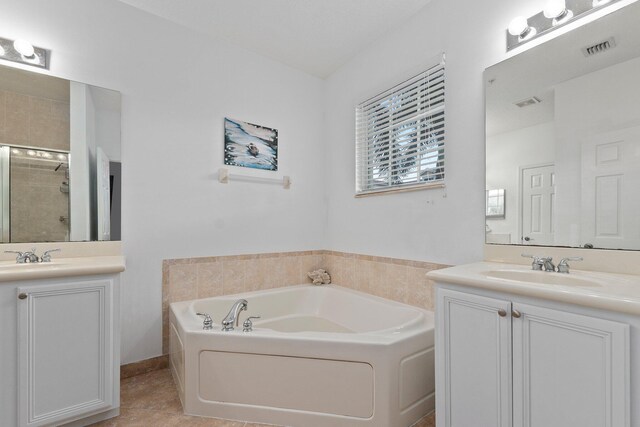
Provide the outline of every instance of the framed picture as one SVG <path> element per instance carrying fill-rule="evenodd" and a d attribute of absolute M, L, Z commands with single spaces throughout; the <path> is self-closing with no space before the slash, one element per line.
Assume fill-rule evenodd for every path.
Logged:
<path fill-rule="evenodd" d="M 491 190 L 486 190 L 486 218 L 495 219 L 505 219 L 505 189 L 495 189 Z"/>
<path fill-rule="evenodd" d="M 278 171 L 278 130 L 263 126 L 232 119 L 225 118 L 224 126 L 225 130 L 224 149 L 224 164 L 228 165 L 274 171 Z"/>

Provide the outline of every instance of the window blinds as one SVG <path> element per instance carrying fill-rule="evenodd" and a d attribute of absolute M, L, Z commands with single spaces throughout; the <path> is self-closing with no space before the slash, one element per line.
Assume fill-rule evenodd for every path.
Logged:
<path fill-rule="evenodd" d="M 356 195 L 425 186 L 444 182 L 445 139 L 445 68 L 444 55 L 439 63 L 414 77 L 356 106 Z"/>

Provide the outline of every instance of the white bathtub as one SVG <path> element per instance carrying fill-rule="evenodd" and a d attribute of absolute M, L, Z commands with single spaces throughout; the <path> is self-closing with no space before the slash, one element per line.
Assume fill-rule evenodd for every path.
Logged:
<path fill-rule="evenodd" d="M 433 313 L 425 310 L 333 285 L 302 285 L 170 304 L 170 365 L 186 414 L 291 426 L 314 427 L 362 426 L 401 427 L 409 426 L 434 408 L 434 326 Z M 248 300 L 248 310 L 240 314 L 240 327 L 230 332 L 221 331 L 221 320 L 239 297 Z M 202 319 L 195 312 L 207 312 L 213 317 L 214 330 L 202 330 Z M 242 322 L 248 316 L 262 316 L 254 322 L 253 332 L 242 332 Z"/>

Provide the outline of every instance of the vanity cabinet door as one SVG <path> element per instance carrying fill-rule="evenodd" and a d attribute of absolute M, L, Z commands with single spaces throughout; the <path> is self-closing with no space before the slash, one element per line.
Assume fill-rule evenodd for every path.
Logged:
<path fill-rule="evenodd" d="M 512 393 L 511 384 L 511 305 L 509 301 L 484 297 L 437 288 L 437 302 L 436 355 L 437 423 L 439 427 L 468 427 L 473 426 L 508 427 L 512 425 L 511 399 Z"/>
<path fill-rule="evenodd" d="M 54 425 L 62 421 L 68 421 L 109 408 L 113 402 L 114 350 L 113 329 L 114 279 L 105 278 L 97 280 L 77 281 L 66 284 L 35 285 L 18 287 L 18 418 L 20 426 L 33 426 Z"/>
<path fill-rule="evenodd" d="M 621 323 L 518 303 L 513 303 L 513 388 L 514 427 L 625 427 L 629 426 L 629 347 L 629 326 Z"/>

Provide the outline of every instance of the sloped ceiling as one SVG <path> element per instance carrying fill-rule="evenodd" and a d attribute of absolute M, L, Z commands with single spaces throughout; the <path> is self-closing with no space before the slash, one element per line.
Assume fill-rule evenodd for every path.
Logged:
<path fill-rule="evenodd" d="M 237 45 L 324 79 L 373 41 L 404 22 L 426 5 L 431 0 L 210 0 L 119 0 L 134 7 L 200 32 L 224 39 Z"/>

